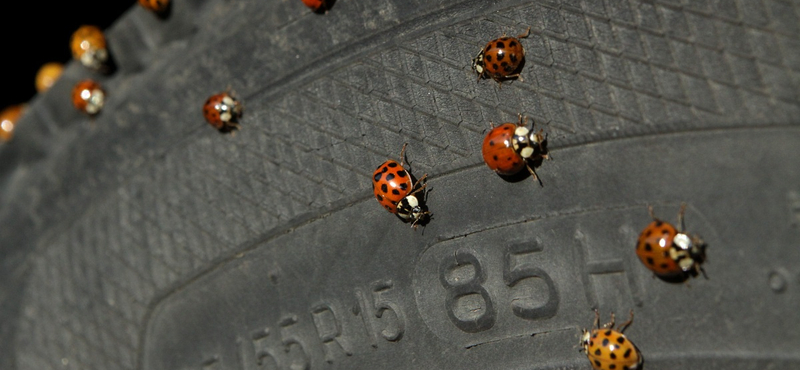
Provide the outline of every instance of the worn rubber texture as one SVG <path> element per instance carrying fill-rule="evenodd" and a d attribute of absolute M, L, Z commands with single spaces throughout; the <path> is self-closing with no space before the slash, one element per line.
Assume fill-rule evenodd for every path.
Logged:
<path fill-rule="evenodd" d="M 135 6 L 107 31 L 118 70 L 110 76 L 97 76 L 72 62 L 52 90 L 34 99 L 12 143 L 0 147 L 0 227 L 2 246 L 0 282 L 0 369 L 589 369 L 592 365 L 577 348 L 581 328 L 590 327 L 597 307 L 605 322 L 612 310 L 622 318 L 633 308 L 636 318 L 625 334 L 642 350 L 646 369 L 800 369 L 800 19 L 798 2 L 773 0 L 707 1 L 551 1 L 339 0 L 327 14 L 313 14 L 298 0 L 201 1 L 173 0 L 172 14 L 163 21 Z M 708 242 L 706 274 L 682 284 L 657 280 L 635 257 L 637 235 L 650 221 L 647 204 L 662 218 L 674 222 L 681 202 L 687 202 L 686 226 Z M 552 159 L 538 168 L 543 188 L 528 178 L 513 182 L 498 177 L 482 163 L 480 145 L 490 122 L 515 121 L 519 112 L 531 117 L 548 132 Z M 434 219 L 416 231 L 382 209 L 372 196 L 370 175 L 386 158 L 396 158 L 405 142 L 413 174 L 429 174 L 427 203 Z M 469 62 L 490 38 L 520 33 L 530 26 L 523 80 L 498 85 L 490 80 L 476 81 Z M 200 108 L 207 97 L 230 86 L 246 104 L 241 131 L 234 135 L 220 135 L 203 121 Z M 99 79 L 108 91 L 107 107 L 93 120 L 78 113 L 68 104 L 71 85 L 85 76 Z"/>

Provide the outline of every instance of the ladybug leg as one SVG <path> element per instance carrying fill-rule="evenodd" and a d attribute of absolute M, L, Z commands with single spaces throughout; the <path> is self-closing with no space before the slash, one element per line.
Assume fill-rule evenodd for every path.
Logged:
<path fill-rule="evenodd" d="M 615 324 L 615 316 L 614 312 L 611 312 L 610 318 L 611 318 L 610 322 L 603 325 L 603 328 L 613 328 Z"/>
<path fill-rule="evenodd" d="M 400 157 L 401 161 L 401 165 L 402 167 L 405 163 L 405 151 L 408 144 L 409 143 L 404 143 L 404 144 L 401 150 Z"/>
<path fill-rule="evenodd" d="M 427 183 L 424 184 L 418 188 L 416 187 L 427 178 L 427 174 L 425 174 L 412 185 L 412 189 L 416 189 L 407 195 L 413 195 L 421 191 L 426 188 L 427 184 Z"/>
<path fill-rule="evenodd" d="M 630 315 L 629 320 L 619 325 L 617 330 L 621 332 L 625 332 L 624 331 L 633 321 L 633 311 L 631 308 L 630 313 Z"/>
<path fill-rule="evenodd" d="M 533 181 L 537 181 L 542 188 L 543 186 L 543 184 L 539 177 L 537 175 L 535 171 L 530 165 L 526 163 L 526 167 L 531 175 L 533 180 Z"/>
<path fill-rule="evenodd" d="M 599 327 L 599 313 L 598 309 L 594 308 L 595 318 L 593 324 L 593 329 L 598 329 Z"/>
<path fill-rule="evenodd" d="M 648 205 L 648 210 L 650 217 L 654 220 L 659 220 L 655 217 L 654 213 L 654 210 L 652 205 Z"/>
<path fill-rule="evenodd" d="M 526 38 L 528 37 L 530 33 L 531 27 L 528 27 L 525 33 L 521 34 L 520 34 L 516 37 L 519 39 Z"/>
<path fill-rule="evenodd" d="M 680 228 L 678 231 L 682 233 L 685 228 L 684 219 L 684 215 L 686 207 L 687 206 L 685 202 L 682 202 L 681 205 L 678 215 L 678 224 Z"/>

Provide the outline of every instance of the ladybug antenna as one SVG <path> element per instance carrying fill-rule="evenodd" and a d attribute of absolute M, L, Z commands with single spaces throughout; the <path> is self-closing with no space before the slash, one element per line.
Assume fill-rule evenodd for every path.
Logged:
<path fill-rule="evenodd" d="M 596 307 L 594 310 L 595 315 L 595 319 L 593 323 L 593 329 L 598 329 L 600 324 L 599 323 L 599 311 Z"/>

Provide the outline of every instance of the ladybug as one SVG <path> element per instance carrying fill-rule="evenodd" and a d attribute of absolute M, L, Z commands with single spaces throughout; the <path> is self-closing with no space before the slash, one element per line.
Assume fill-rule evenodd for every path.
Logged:
<path fill-rule="evenodd" d="M 105 92 L 99 84 L 91 80 L 87 79 L 79 82 L 74 86 L 72 93 L 72 100 L 74 107 L 78 110 L 91 115 L 97 114 L 103 108 L 105 97 Z"/>
<path fill-rule="evenodd" d="M 157 14 L 164 14 L 167 10 L 170 4 L 170 0 L 138 0 L 139 5 L 146 9 L 151 11 Z"/>
<path fill-rule="evenodd" d="M 516 174 L 524 168 L 528 169 L 534 180 L 538 181 L 537 175 L 529 162 L 539 159 L 549 159 L 545 145 L 546 138 L 541 128 L 538 132 L 527 128 L 527 116 L 524 120 L 520 113 L 518 123 L 505 123 L 493 128 L 485 137 L 482 146 L 483 158 L 488 167 L 501 175 L 508 176 Z"/>
<path fill-rule="evenodd" d="M 530 30 L 530 26 L 526 32 L 515 37 L 504 36 L 489 42 L 472 61 L 472 67 L 478 76 L 478 81 L 482 78 L 492 78 L 500 84 L 505 80 L 515 78 L 521 78 L 518 70 L 524 58 L 524 49 L 519 39 L 528 37 Z"/>
<path fill-rule="evenodd" d="M 325 12 L 329 9 L 331 4 L 329 4 L 330 0 L 302 0 L 305 5 L 310 8 L 317 13 L 321 13 Z"/>
<path fill-rule="evenodd" d="M 13 105 L 6 108 L 0 112 L 0 140 L 8 142 L 13 136 L 15 127 L 19 119 L 24 112 L 25 108 L 25 104 L 20 104 L 16 105 Z"/>
<path fill-rule="evenodd" d="M 223 133 L 229 132 L 239 129 L 238 121 L 242 114 L 243 107 L 241 103 L 228 92 L 224 92 L 213 95 L 208 98 L 203 107 L 203 114 L 206 120 L 209 124 Z"/>
<path fill-rule="evenodd" d="M 677 229 L 671 224 L 659 219 L 654 216 L 652 207 L 649 207 L 649 213 L 653 220 L 641 233 L 638 239 L 636 250 L 637 255 L 644 265 L 658 276 L 665 278 L 680 278 L 696 274 L 702 271 L 701 265 L 704 259 L 705 244 L 700 237 L 695 235 L 690 236 L 683 232 L 683 217 L 686 205 L 682 204 L 678 216 L 678 223 L 682 229 Z"/>
<path fill-rule="evenodd" d="M 630 311 L 630 319 L 626 322 L 614 329 L 615 318 L 613 312 L 611 315 L 611 321 L 600 328 L 599 325 L 599 312 L 595 310 L 595 318 L 593 328 L 591 332 L 585 329 L 583 331 L 581 342 L 582 349 L 586 354 L 595 370 L 627 370 L 640 369 L 643 363 L 643 357 L 638 349 L 622 332 L 633 322 L 633 310 Z"/>
<path fill-rule="evenodd" d="M 42 93 L 48 90 L 58 79 L 63 71 L 63 64 L 55 62 L 51 62 L 43 65 L 38 71 L 35 77 L 35 85 L 37 92 Z"/>
<path fill-rule="evenodd" d="M 400 155 L 401 163 L 392 160 L 388 160 L 382 164 L 374 171 L 372 184 L 374 194 L 378 202 L 389 212 L 395 214 L 405 222 L 412 221 L 412 227 L 416 229 L 418 223 L 425 221 L 431 213 L 425 210 L 419 199 L 414 195 L 424 189 L 428 184 L 420 185 L 427 177 L 427 174 L 415 182 L 412 182 L 412 178 L 409 172 L 403 168 L 404 155 L 407 144 L 404 144 Z"/>
<path fill-rule="evenodd" d="M 91 69 L 98 70 L 103 69 L 108 59 L 108 52 L 106 46 L 106 40 L 104 34 L 98 27 L 89 25 L 83 25 L 75 31 L 72 35 L 70 44 L 73 57 L 81 62 L 85 66 Z"/>

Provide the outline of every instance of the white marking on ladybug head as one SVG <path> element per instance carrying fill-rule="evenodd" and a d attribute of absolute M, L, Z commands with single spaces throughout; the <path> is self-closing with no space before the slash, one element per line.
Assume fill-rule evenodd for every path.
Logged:
<path fill-rule="evenodd" d="M 686 234 L 682 233 L 677 233 L 673 239 L 673 245 L 674 245 L 683 250 L 688 250 L 692 248 L 692 241 L 690 237 Z"/>
<path fill-rule="evenodd" d="M 223 112 L 220 114 L 220 118 L 223 122 L 227 122 L 231 120 L 231 113 L 226 111 L 227 112 Z"/>
<path fill-rule="evenodd" d="M 405 198 L 408 204 L 411 208 L 419 206 L 419 202 L 415 195 L 410 195 Z"/>
<path fill-rule="evenodd" d="M 85 90 L 81 92 L 81 96 L 87 101 L 87 105 L 85 109 L 88 114 L 94 114 L 100 111 L 104 104 L 104 92 L 99 89 L 95 89 L 90 91 L 89 90 Z M 84 93 L 86 93 L 89 92 L 88 99 L 84 97 Z"/>
<path fill-rule="evenodd" d="M 233 99 L 229 96 L 228 97 L 227 95 L 222 98 L 222 102 L 226 105 L 231 107 L 235 105 L 235 103 Z"/>
<path fill-rule="evenodd" d="M 520 152 L 520 156 L 527 159 L 528 158 L 532 157 L 532 156 L 534 152 L 534 148 L 530 146 L 525 146 Z"/>
<path fill-rule="evenodd" d="M 591 333 L 587 330 L 583 328 L 581 339 L 581 344 L 585 352 L 586 350 L 587 352 L 589 344 Z"/>
<path fill-rule="evenodd" d="M 523 126 L 517 126 L 517 127 L 514 134 L 517 136 L 520 136 L 527 137 L 530 131 L 525 127 Z"/>

